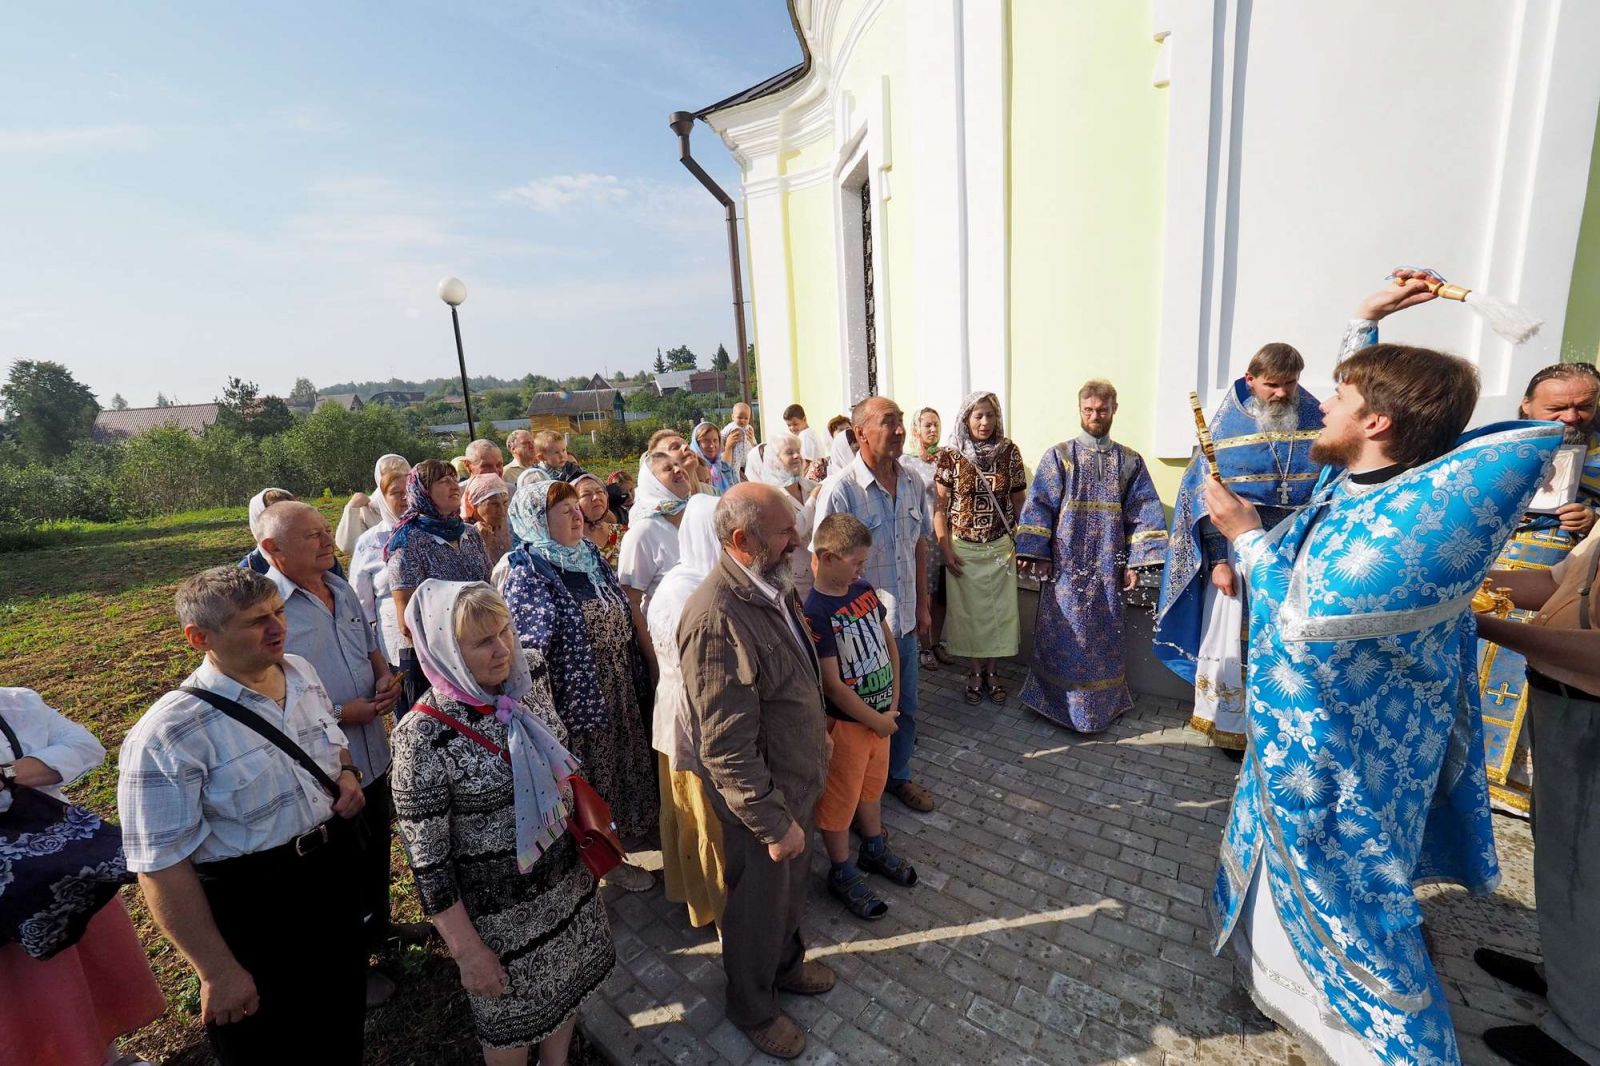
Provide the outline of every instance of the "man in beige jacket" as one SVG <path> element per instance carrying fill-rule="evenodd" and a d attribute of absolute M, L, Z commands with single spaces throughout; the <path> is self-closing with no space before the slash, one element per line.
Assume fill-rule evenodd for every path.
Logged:
<path fill-rule="evenodd" d="M 792 510 L 772 486 L 747 482 L 732 488 L 719 502 L 714 521 L 723 552 L 720 562 L 685 605 L 677 636 L 690 722 L 712 804 L 722 823 L 726 856 L 727 903 L 721 927 L 728 1018 L 763 1052 L 781 1058 L 795 1058 L 805 1050 L 805 1033 L 777 1004 L 778 991 L 816 996 L 833 988 L 834 973 L 821 963 L 806 963 L 799 930 L 809 886 L 805 849 L 827 772 L 827 744 L 822 686 L 817 659 L 792 589 L 789 556 L 799 542 Z"/>

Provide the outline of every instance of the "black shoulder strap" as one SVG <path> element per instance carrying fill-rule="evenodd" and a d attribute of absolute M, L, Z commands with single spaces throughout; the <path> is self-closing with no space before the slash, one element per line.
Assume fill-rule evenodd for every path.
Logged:
<path fill-rule="evenodd" d="M 15 732 L 3 716 L 0 716 L 0 733 L 3 733 L 11 748 L 13 760 L 22 758 L 25 753 Z"/>
<path fill-rule="evenodd" d="M 335 800 L 340 796 L 339 787 L 309 755 L 281 731 L 257 714 L 235 701 L 198 687 L 184 685 L 179 690 L 201 699 L 222 713 L 257 733 L 277 747 L 310 773 Z"/>

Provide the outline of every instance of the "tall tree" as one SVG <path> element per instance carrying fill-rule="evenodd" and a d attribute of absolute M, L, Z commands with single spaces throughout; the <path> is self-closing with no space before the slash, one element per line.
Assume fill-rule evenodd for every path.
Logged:
<path fill-rule="evenodd" d="M 114 393 L 111 403 L 112 409 L 119 411 L 127 409 L 128 404 L 124 397 L 119 393 Z"/>
<path fill-rule="evenodd" d="M 677 371 L 697 369 L 697 355 L 685 345 L 681 345 L 666 352 L 665 356 L 669 369 Z"/>
<path fill-rule="evenodd" d="M 712 369 L 719 372 L 726 372 L 729 368 L 731 364 L 731 358 L 723 344 L 719 343 L 716 352 L 713 357 L 712 364 Z"/>
<path fill-rule="evenodd" d="M 293 415 L 282 398 L 271 396 L 261 397 L 257 383 L 230 376 L 227 380 L 223 396 L 216 401 L 219 405 L 217 425 L 232 428 L 258 438 L 269 436 L 287 430 L 294 422 Z"/>
<path fill-rule="evenodd" d="M 168 398 L 164 393 L 158 392 L 156 397 L 154 406 L 158 408 L 166 408 L 173 405 L 173 401 Z"/>
<path fill-rule="evenodd" d="M 660 348 L 658 346 L 656 358 L 653 365 L 653 369 L 656 374 L 663 374 L 668 372 L 668 366 L 664 359 Z"/>
<path fill-rule="evenodd" d="M 304 377 L 298 377 L 295 382 L 288 396 L 288 405 L 311 408 L 315 406 L 318 394 L 315 386 L 310 380 Z"/>
<path fill-rule="evenodd" d="M 65 453 L 74 442 L 88 437 L 100 407 L 91 390 L 77 381 L 63 365 L 49 361 L 20 360 L 11 367 L 6 383 L 0 387 L 0 400 L 16 439 L 26 454 L 37 460 L 48 462 Z"/>

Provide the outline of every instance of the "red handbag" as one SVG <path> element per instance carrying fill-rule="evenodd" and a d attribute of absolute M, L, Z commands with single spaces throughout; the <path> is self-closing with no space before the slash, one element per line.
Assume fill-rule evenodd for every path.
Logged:
<path fill-rule="evenodd" d="M 567 822 L 567 827 L 577 845 L 580 857 L 598 880 L 626 859 L 626 851 L 617 833 L 612 813 L 606 801 L 581 775 L 573 774 L 568 780 L 572 790 L 573 811 Z M 461 733 L 509 764 L 509 755 L 504 749 L 473 728 L 446 715 L 426 703 L 416 703 L 409 709 L 424 714 Z"/>

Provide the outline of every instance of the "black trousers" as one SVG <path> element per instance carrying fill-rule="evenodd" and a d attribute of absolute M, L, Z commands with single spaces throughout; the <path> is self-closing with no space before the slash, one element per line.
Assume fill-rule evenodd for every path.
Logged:
<path fill-rule="evenodd" d="M 364 787 L 365 805 L 361 816 L 370 831 L 357 861 L 360 871 L 358 884 L 363 918 L 364 942 L 369 952 L 376 952 L 388 937 L 390 922 L 392 799 L 388 771 Z"/>
<path fill-rule="evenodd" d="M 238 962 L 252 975 L 261 1002 L 258 1012 L 239 1022 L 205 1027 L 212 1049 L 223 1066 L 281 1066 L 286 1063 L 360 1064 L 363 1050 L 366 953 L 362 931 L 362 903 L 358 893 L 339 889 L 357 882 L 360 857 L 355 834 L 335 816 L 329 842 L 300 857 L 292 845 L 196 867 L 217 928 Z"/>

